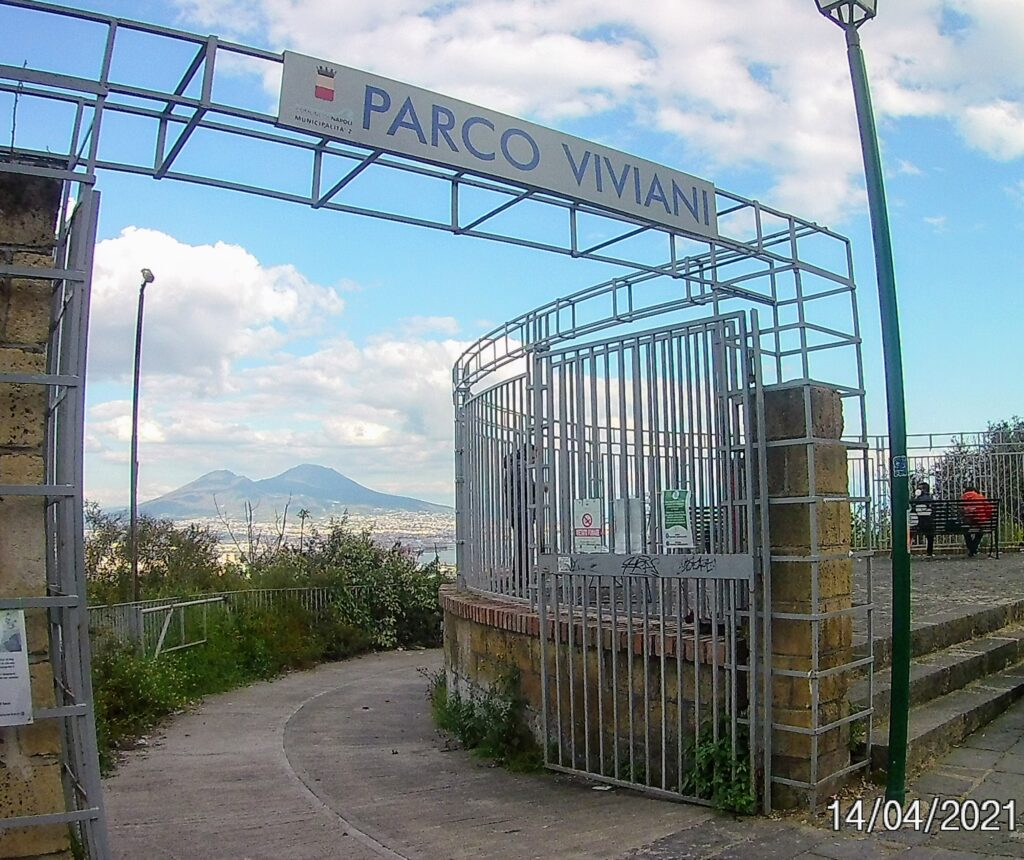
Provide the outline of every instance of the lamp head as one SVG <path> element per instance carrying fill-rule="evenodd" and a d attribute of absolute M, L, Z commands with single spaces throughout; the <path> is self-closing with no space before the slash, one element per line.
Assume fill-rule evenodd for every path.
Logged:
<path fill-rule="evenodd" d="M 858 27 L 867 20 L 875 17 L 877 12 L 877 0 L 815 0 L 819 11 L 845 29 L 852 27 Z"/>
<path fill-rule="evenodd" d="M 154 283 L 155 277 L 151 270 L 147 268 L 143 268 L 141 271 L 142 279 L 144 284 L 149 284 Z"/>

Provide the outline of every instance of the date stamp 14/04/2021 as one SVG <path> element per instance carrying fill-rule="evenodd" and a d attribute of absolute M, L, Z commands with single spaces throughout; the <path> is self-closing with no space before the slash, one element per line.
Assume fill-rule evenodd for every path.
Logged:
<path fill-rule="evenodd" d="M 935 797 L 928 799 L 916 799 L 904 805 L 897 801 L 879 798 L 854 800 L 844 809 L 840 799 L 832 800 L 826 807 L 831 827 L 834 831 L 846 830 L 863 833 L 888 832 L 911 830 L 928 834 L 946 832 L 1012 832 L 1018 829 L 1016 800 L 1001 801 L 993 799 L 959 799 Z"/>

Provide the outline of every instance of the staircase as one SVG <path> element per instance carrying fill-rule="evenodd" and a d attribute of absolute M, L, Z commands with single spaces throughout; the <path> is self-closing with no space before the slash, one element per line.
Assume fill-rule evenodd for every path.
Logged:
<path fill-rule="evenodd" d="M 911 706 L 908 735 L 907 768 L 912 770 L 963 741 L 967 736 L 993 719 L 1024 695 L 1024 599 L 918 627 L 911 635 L 910 702 Z M 888 724 L 891 690 L 891 640 L 882 638 L 875 641 L 875 675 L 872 769 L 885 770 L 888 756 Z M 851 688 L 851 699 L 859 709 L 867 706 L 868 682 L 864 679 Z"/>

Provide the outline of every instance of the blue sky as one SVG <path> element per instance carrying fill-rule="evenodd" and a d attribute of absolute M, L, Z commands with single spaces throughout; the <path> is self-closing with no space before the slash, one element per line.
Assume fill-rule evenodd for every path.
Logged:
<path fill-rule="evenodd" d="M 375 488 L 451 502 L 450 364 L 466 345 L 499 321 L 605 277 L 601 267 L 516 248 L 172 182 L 105 174 L 91 335 L 86 494 L 111 506 L 126 501 L 132 341 L 139 267 L 150 266 L 158 276 L 147 297 L 142 418 L 142 496 L 150 497 L 218 467 L 262 478 L 302 461 L 321 462 Z M 886 432 L 872 252 L 842 33 L 818 15 L 811 0 L 769 0 L 755 20 L 747 0 L 654 0 L 635 10 L 610 0 L 486 0 L 437 4 L 408 0 L 173 0 L 159 3 L 92 0 L 85 8 L 229 38 L 274 50 L 293 49 L 405 81 L 565 131 L 709 179 L 724 188 L 830 226 L 852 238 L 859 289 L 871 432 Z M 1024 410 L 1019 340 L 1024 262 L 1024 6 L 1015 0 L 890 0 L 862 31 L 883 149 L 897 270 L 910 432 L 971 431 Z M 0 62 L 79 70 L 96 56 L 92 31 L 55 28 L 45 18 L 0 7 Z M 223 78 L 221 94 L 268 112 L 276 107 L 275 83 L 239 68 Z M 141 41 L 125 74 L 138 84 L 167 81 L 175 57 L 150 53 Z M 246 151 L 197 150 L 189 156 L 228 172 L 288 170 L 290 165 L 257 163 Z M 20 146 L 46 145 L 48 127 L 24 110 L 17 129 Z M 139 146 L 130 126 L 109 125 L 102 144 L 111 153 Z M 10 141 L 12 100 L 0 93 L 0 143 Z M 378 184 L 358 193 L 386 196 L 404 189 Z"/>

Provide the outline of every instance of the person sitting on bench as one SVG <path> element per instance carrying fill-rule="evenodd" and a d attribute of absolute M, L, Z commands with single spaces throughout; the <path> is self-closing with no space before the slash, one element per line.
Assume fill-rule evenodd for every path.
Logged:
<path fill-rule="evenodd" d="M 918 491 L 912 501 L 911 508 L 917 519 L 916 531 L 918 536 L 925 537 L 927 546 L 926 551 L 928 556 L 934 556 L 935 519 L 932 505 L 934 498 L 930 491 L 930 485 L 925 482 L 920 482 L 917 487 Z"/>
<path fill-rule="evenodd" d="M 989 527 L 993 512 L 992 504 L 974 485 L 967 486 L 961 498 L 962 517 L 965 528 L 964 535 L 968 556 L 973 557 L 978 554 L 985 529 Z"/>

